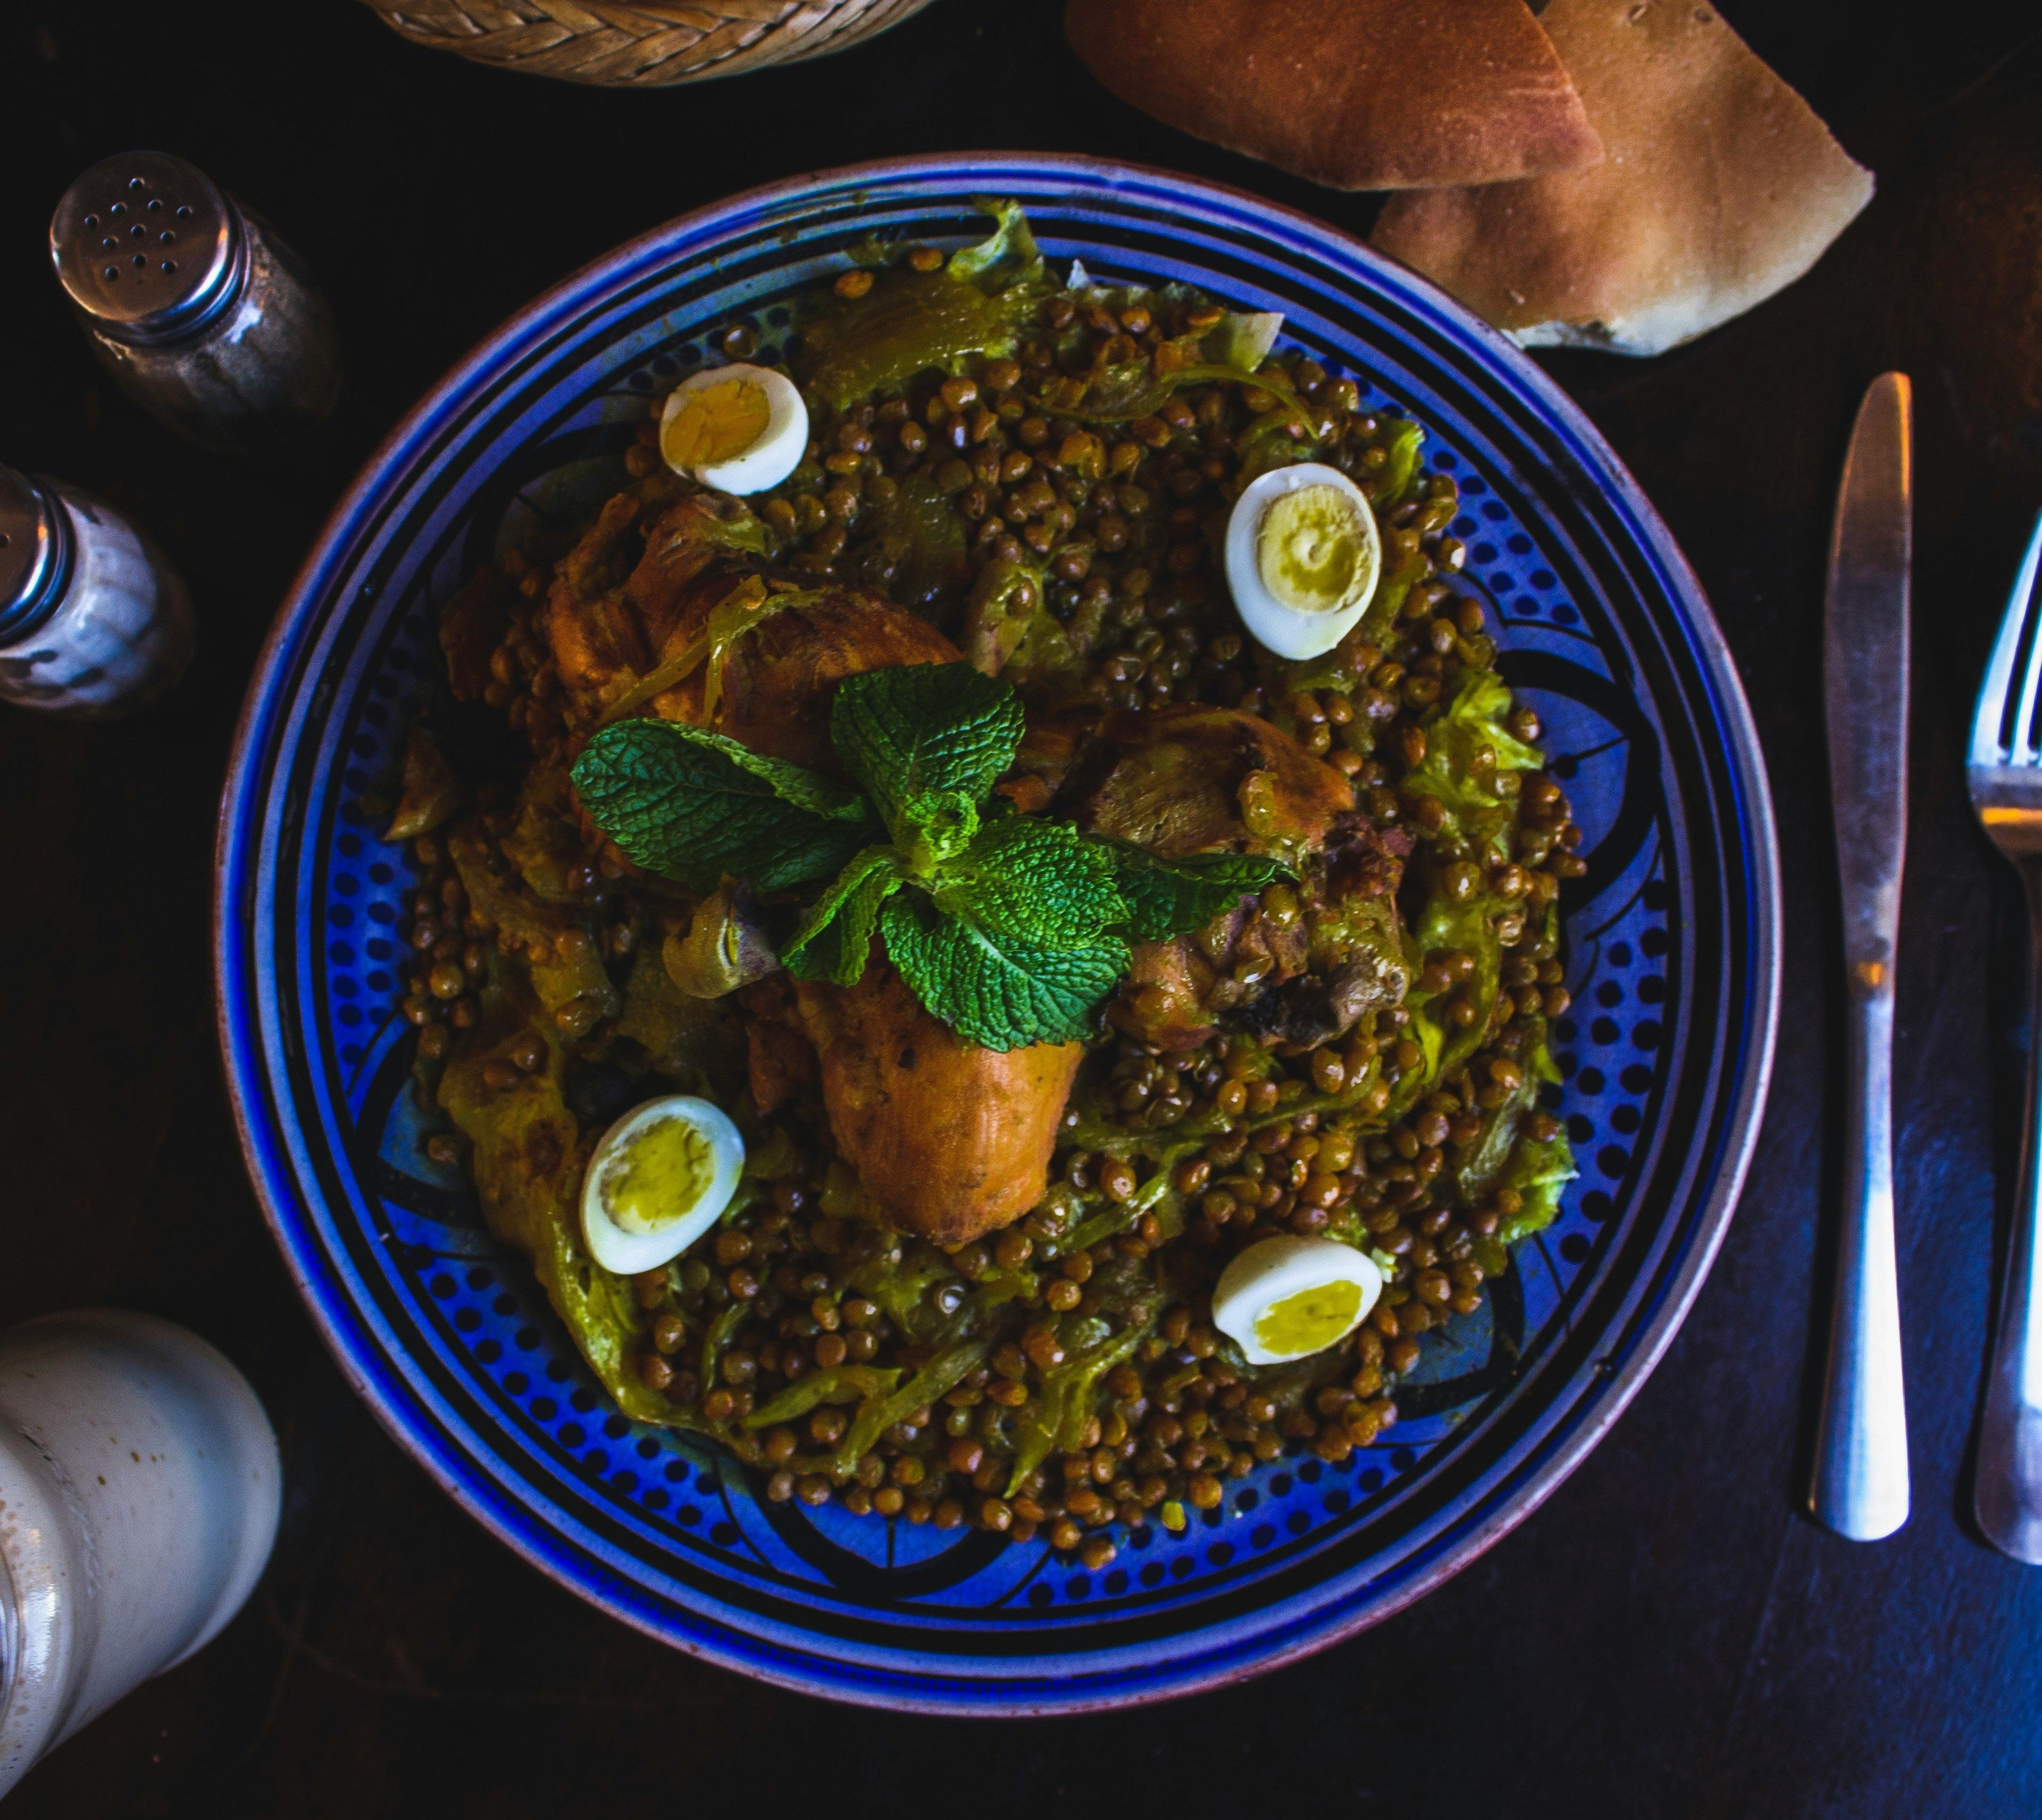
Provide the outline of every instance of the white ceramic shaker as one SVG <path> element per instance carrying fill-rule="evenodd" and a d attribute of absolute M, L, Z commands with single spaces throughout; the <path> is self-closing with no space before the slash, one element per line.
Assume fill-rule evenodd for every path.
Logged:
<path fill-rule="evenodd" d="M 138 708 L 175 684 L 190 660 L 195 638 L 193 614 L 186 588 L 154 545 L 112 508 L 77 489 L 0 466 L 0 700 L 66 717 L 109 719 Z"/>
<path fill-rule="evenodd" d="M 276 1441 L 254 1390 L 220 1353 L 185 1329 L 149 1315 L 100 1309 L 41 1317 L 0 1335 L 0 1797 L 43 1755 L 137 1685 L 194 1653 L 224 1627 L 247 1599 L 267 1561 L 279 1516 L 281 1478 Z"/>

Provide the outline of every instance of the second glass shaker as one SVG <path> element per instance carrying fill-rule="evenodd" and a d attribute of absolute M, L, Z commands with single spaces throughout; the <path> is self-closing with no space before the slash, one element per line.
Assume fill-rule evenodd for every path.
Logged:
<path fill-rule="evenodd" d="M 0 466 L 0 701 L 66 717 L 102 719 L 124 714 L 152 700 L 176 682 L 191 659 L 195 637 L 194 615 L 185 586 L 151 541 L 103 503 L 76 489 Z"/>
<path fill-rule="evenodd" d="M 297 259 L 270 228 L 185 161 L 162 152 L 140 151 L 107 159 L 86 170 L 63 196 L 52 222 L 49 247 L 58 276 L 100 361 L 120 384 L 161 421 L 204 447 L 235 453 L 270 445 L 323 419 L 338 398 L 341 373 L 331 312 Z"/>

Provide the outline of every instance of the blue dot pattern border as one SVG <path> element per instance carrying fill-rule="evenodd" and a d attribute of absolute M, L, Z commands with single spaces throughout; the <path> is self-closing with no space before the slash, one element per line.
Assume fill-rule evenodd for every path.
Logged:
<path fill-rule="evenodd" d="M 876 1704 L 992 1714 L 1070 1710 L 1168 1696 L 1256 1672 L 1379 1619 L 1450 1574 L 1543 1497 L 1602 1432 L 1665 1345 L 1723 1233 L 1761 1107 L 1775 1011 L 1777 874 L 1766 787 L 1741 694 L 1701 596 L 1655 517 L 1591 429 L 1528 361 L 1421 282 L 1317 223 L 1191 180 L 1070 159 L 931 159 L 803 180 L 670 224 L 567 281 L 490 339 L 396 434 L 342 504 L 286 605 L 252 688 L 224 806 L 217 938 L 222 1034 L 251 1172 L 296 1281 L 351 1380 L 396 1435 L 461 1503 L 549 1573 L 652 1635 L 783 1685 Z M 361 798 L 388 770 L 435 665 L 438 607 L 478 564 L 546 519 L 572 518 L 610 491 L 646 402 L 706 361 L 711 331 L 750 325 L 767 359 L 784 358 L 788 299 L 839 269 L 848 246 L 870 231 L 958 244 L 978 232 L 971 197 L 1020 196 L 1050 256 L 1120 280 L 1191 282 L 1239 307 L 1283 312 L 1287 342 L 1357 381 L 1373 408 L 1420 418 L 1430 463 L 1459 484 L 1468 584 L 1492 614 L 1511 683 L 1535 708 L 1585 832 L 1589 873 L 1563 898 L 1572 1012 L 1555 1029 L 1563 1085 L 1551 1092 L 1583 1168 L 1554 1226 L 1524 1245 L 1481 1310 L 1429 1336 L 1393 1431 L 1336 1466 L 1306 1454 L 1271 1462 L 1175 1536 L 1152 1526 L 1096 1573 L 1038 1545 L 766 1501 L 742 1468 L 690 1438 L 626 1422 L 599 1394 L 520 1260 L 489 1241 L 462 1180 L 427 1161 L 406 1084 L 410 1028 L 396 1012 L 407 854 L 383 844 Z"/>

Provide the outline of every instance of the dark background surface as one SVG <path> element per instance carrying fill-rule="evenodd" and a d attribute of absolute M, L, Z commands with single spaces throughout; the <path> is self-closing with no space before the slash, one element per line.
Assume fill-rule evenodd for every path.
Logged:
<path fill-rule="evenodd" d="M 1551 358 L 1665 514 L 1711 595 L 1750 692 L 1772 770 L 1784 861 L 1786 983 L 1773 1095 L 1742 1206 L 1701 1298 L 1657 1373 L 1597 1451 L 1528 1523 L 1418 1608 L 1312 1661 L 1226 1692 L 1150 1710 L 1004 1726 L 880 1715 L 772 1691 L 669 1652 L 599 1615 L 512 1557 L 446 1501 L 350 1398 L 287 1283 L 243 1176 L 213 1045 L 207 923 L 216 799 L 242 688 L 272 613 L 330 506 L 375 443 L 450 361 L 529 296 L 621 239 L 727 192 L 809 169 L 899 152 L 988 147 L 1087 151 L 1206 174 L 1362 229 L 1374 202 L 1318 190 L 1153 124 L 1099 90 L 1065 49 L 1050 0 L 943 0 L 897 31 L 835 60 L 712 86 L 618 96 L 482 71 L 407 46 L 349 0 L 176 6 L 8 0 L 0 28 L 0 460 L 62 476 L 109 498 L 165 544 L 199 601 L 203 656 L 173 698 L 124 725 L 86 729 L 0 714 L 0 1323 L 93 1301 L 155 1309 L 204 1332 L 252 1375 L 283 1436 L 290 1486 L 277 1556 L 247 1610 L 201 1657 L 140 1690 L 29 1776 L 9 1816 L 524 1815 L 937 1806 L 987 1816 L 1078 1803 L 1101 1814 L 1211 1810 L 1702 1816 L 2019 1816 L 2042 1812 L 2042 1576 L 1994 1554 L 1969 1527 L 1966 1468 L 2016 1143 L 2022 1049 L 2021 904 L 1965 809 L 1960 762 L 1970 697 L 2042 484 L 2042 41 L 2031 0 L 1940 6 L 1874 0 L 1728 0 L 1726 14 L 1879 174 L 1879 198 L 1807 280 L 1746 317 L 1654 362 Z M 1822 565 L 1835 472 L 1859 391 L 1887 366 L 1916 377 L 1919 456 L 1913 796 L 1897 1061 L 1901 1264 L 1914 1443 L 1914 1519 L 1886 1543 L 1845 1543 L 1795 1513 L 1818 1277 L 1818 1214 L 1836 1181 L 1838 968 L 1818 694 Z M 141 144 L 186 155 L 273 221 L 324 278 L 343 324 L 351 384 L 338 417 L 297 457 L 254 464 L 193 453 L 110 390 L 64 316 L 41 247 L 54 199 L 86 162 Z"/>

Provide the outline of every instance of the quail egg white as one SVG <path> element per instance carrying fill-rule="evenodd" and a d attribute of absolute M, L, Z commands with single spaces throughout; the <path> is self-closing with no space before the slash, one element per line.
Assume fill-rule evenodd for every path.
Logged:
<path fill-rule="evenodd" d="M 1318 1352 L 1342 1340 L 1366 1318 L 1381 1293 L 1384 1279 L 1371 1257 L 1352 1246 L 1329 1239 L 1286 1235 L 1264 1239 L 1244 1248 L 1223 1271 L 1212 1296 L 1214 1325 L 1238 1343 L 1249 1363 L 1283 1363 Z"/>
<path fill-rule="evenodd" d="M 772 369 L 747 364 L 734 364 L 696 373 L 668 394 L 661 414 L 659 448 L 669 467 L 720 491 L 746 495 L 765 490 L 785 480 L 801 460 L 808 439 L 809 415 L 798 391 L 786 375 Z"/>
<path fill-rule="evenodd" d="M 736 1190 L 746 1153 L 740 1134 L 727 1115 L 707 1100 L 689 1095 L 667 1095 L 637 1107 L 614 1125 L 597 1145 L 587 1169 L 582 1197 L 582 1225 L 589 1252 L 598 1264 L 621 1275 L 655 1269 L 673 1259 L 716 1223 Z"/>
<path fill-rule="evenodd" d="M 1381 568 L 1381 539 L 1372 510 L 1359 488 L 1340 470 L 1321 464 L 1302 463 L 1274 469 L 1259 476 L 1242 491 L 1230 514 L 1226 541 L 1226 566 L 1229 587 L 1241 619 L 1256 640 L 1279 656 L 1294 660 L 1317 656 L 1332 648 L 1360 619 L 1375 591 Z"/>

